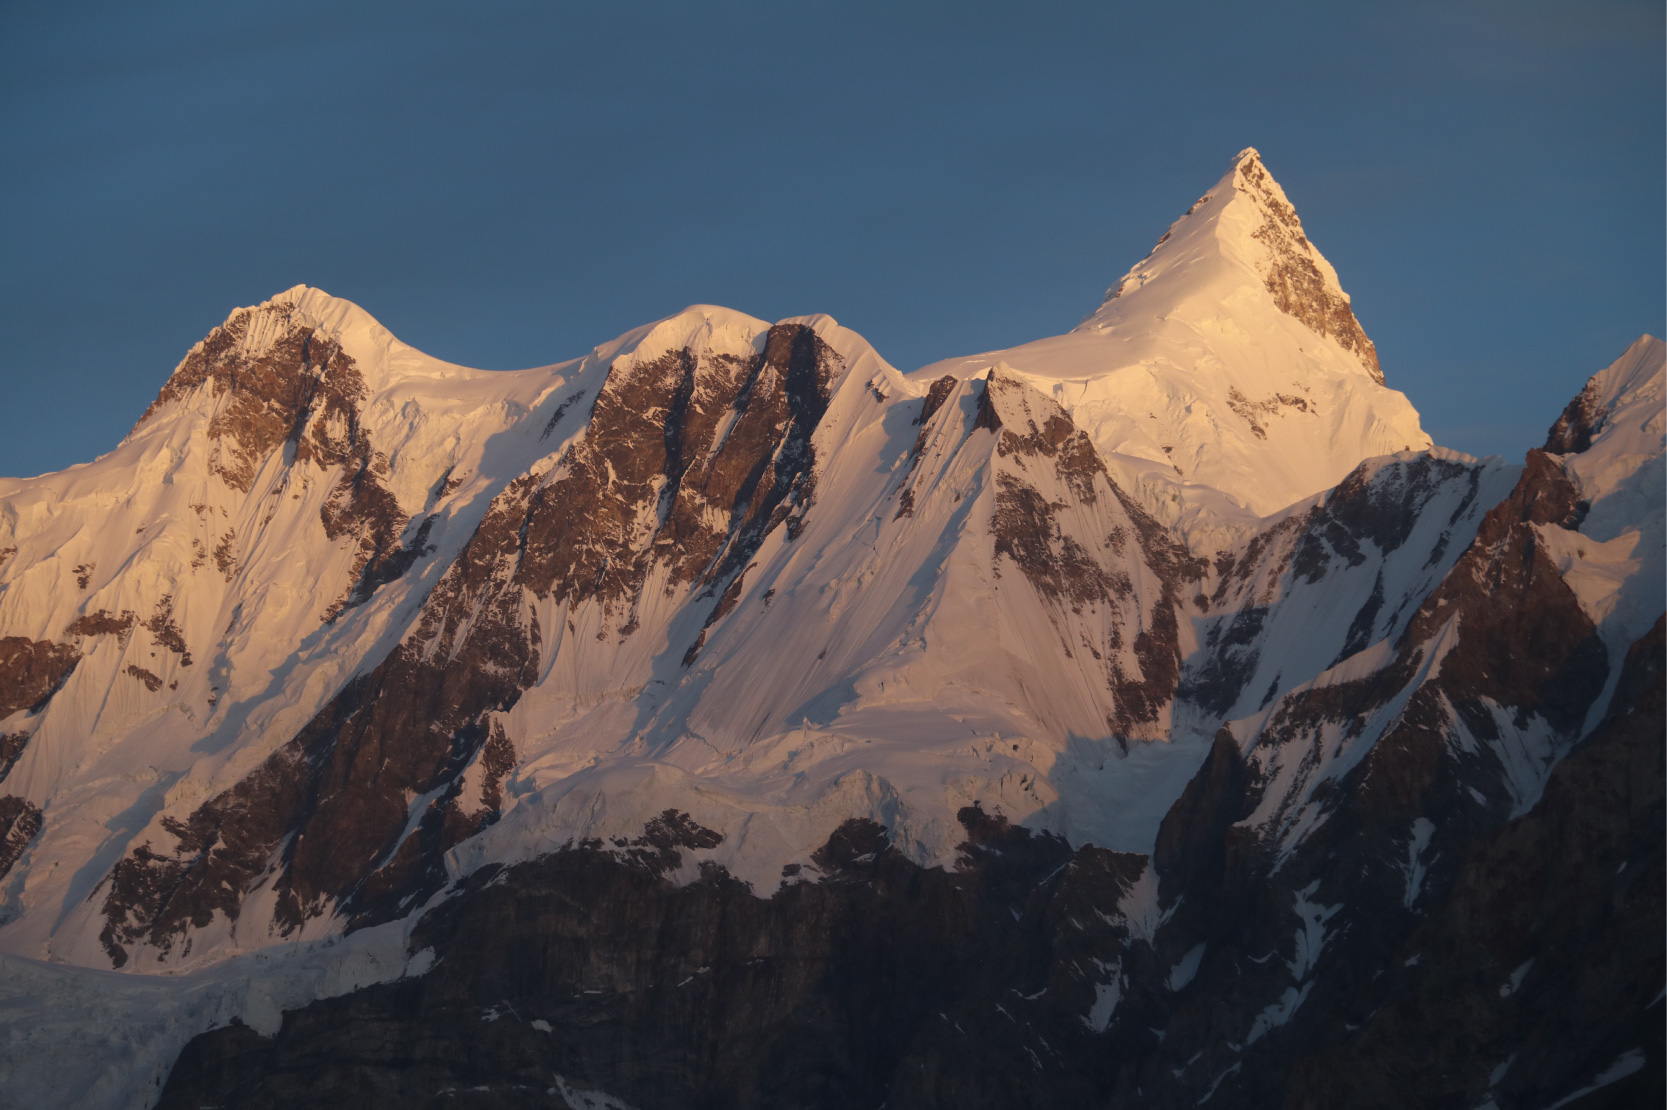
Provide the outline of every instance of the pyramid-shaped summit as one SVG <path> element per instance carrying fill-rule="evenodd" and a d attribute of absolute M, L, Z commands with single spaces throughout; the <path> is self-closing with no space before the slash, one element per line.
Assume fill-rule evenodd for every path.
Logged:
<path fill-rule="evenodd" d="M 1353 313 L 1349 297 L 1341 288 L 1334 270 L 1304 234 L 1300 219 L 1276 180 L 1267 172 L 1256 149 L 1248 148 L 1238 156 L 1232 177 L 1236 193 L 1258 206 L 1264 218 L 1252 236 L 1266 247 L 1267 254 L 1260 269 L 1267 289 L 1280 310 L 1300 320 L 1321 337 L 1332 337 L 1338 345 L 1356 355 L 1377 383 L 1385 384 L 1374 345 L 1364 332 Z"/>
<path fill-rule="evenodd" d="M 1108 291 L 1105 302 L 1080 327 L 1101 327 L 1131 316 L 1129 305 L 1119 305 L 1121 312 L 1107 313 L 1111 304 L 1152 284 L 1169 292 L 1219 281 L 1261 284 L 1276 308 L 1304 324 L 1318 337 L 1330 339 L 1353 356 L 1378 385 L 1384 382 L 1375 347 L 1360 325 L 1332 266 L 1308 239 L 1297 212 L 1254 148 L 1246 148 L 1235 157 L 1231 170 L 1162 236 L 1152 251 Z M 1170 282 L 1157 280 L 1173 273 Z"/>
<path fill-rule="evenodd" d="M 1113 285 L 1101 306 L 1070 333 L 1011 348 L 938 363 L 918 372 L 922 377 L 970 376 L 1000 361 L 1054 393 L 1091 437 L 1124 487 L 1136 491 L 1147 509 L 1208 547 L 1231 541 L 1233 520 L 1262 517 L 1333 485 L 1365 458 L 1431 446 L 1407 397 L 1385 386 L 1375 349 L 1356 318 L 1334 270 L 1309 239 L 1294 208 L 1253 147 L 1240 153 L 1226 175 L 1165 232 L 1151 252 Z"/>

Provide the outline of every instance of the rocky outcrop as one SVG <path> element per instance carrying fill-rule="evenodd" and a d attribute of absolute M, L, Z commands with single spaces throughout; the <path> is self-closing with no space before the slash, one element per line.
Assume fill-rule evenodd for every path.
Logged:
<path fill-rule="evenodd" d="M 1229 718 L 1262 709 L 1304 680 L 1386 638 L 1400 638 L 1410 620 L 1473 539 L 1488 505 L 1478 501 L 1486 478 L 1492 485 L 1494 472 L 1487 464 L 1421 454 L 1364 462 L 1310 508 L 1277 521 L 1253 537 L 1239 552 L 1224 552 L 1217 558 L 1215 587 L 1207 604 L 1203 650 L 1190 660 L 1181 683 L 1182 695 L 1214 714 Z M 1301 616 L 1299 629 L 1287 614 L 1329 613 L 1338 609 L 1348 616 L 1346 622 Z"/>
<path fill-rule="evenodd" d="M 1013 464 L 996 470 L 992 532 L 998 577 L 1005 565 L 1015 566 L 1046 604 L 1080 617 L 1086 611 L 1107 615 L 1098 645 L 1081 634 L 1063 645 L 1067 658 L 1079 645 L 1104 666 L 1106 684 L 1116 700 L 1106 725 L 1125 738 L 1158 721 L 1174 697 L 1182 657 L 1177 614 L 1190 586 L 1202 578 L 1208 564 L 1194 557 L 1113 481 L 1089 439 L 1054 402 L 1000 368 L 990 371 L 980 395 L 974 428 L 996 432 L 996 458 Z M 1106 493 L 1111 526 L 1106 534 L 1090 536 L 1082 534 L 1082 518 Z M 1132 563 L 1154 576 L 1157 597 L 1139 597 L 1127 566 Z M 1124 629 L 1134 630 L 1125 643 Z"/>
<path fill-rule="evenodd" d="M 17 761 L 21 756 L 30 739 L 30 734 L 26 732 L 0 733 L 0 782 L 3 782 Z"/>
<path fill-rule="evenodd" d="M 1548 431 L 1543 450 L 1550 453 L 1566 454 L 1583 452 L 1590 448 L 1593 438 L 1601 428 L 1607 414 L 1598 379 L 1594 377 L 1569 403 Z"/>
<path fill-rule="evenodd" d="M 1644 783 L 1621 788 L 1619 771 L 1585 793 L 1544 784 L 1551 762 L 1573 747 L 1551 782 L 1574 782 L 1584 759 L 1609 764 L 1610 723 L 1582 742 L 1583 722 L 1604 691 L 1607 664 L 1594 628 L 1540 543 L 1535 527 L 1567 525 L 1578 506 L 1563 472 L 1535 453 L 1510 496 L 1485 514 L 1473 543 L 1408 623 L 1387 665 L 1300 688 L 1281 699 L 1260 725 L 1222 733 L 1210 758 L 1164 822 L 1155 859 L 1172 918 L 1161 936 L 1173 948 L 1199 951 L 1196 974 L 1174 1000 L 1160 1045 L 1122 1084 L 1113 1105 L 1189 1105 L 1208 1095 L 1226 1105 L 1478 1105 L 1495 1093 L 1501 1105 L 1547 1104 L 1576 1089 L 1632 1051 L 1653 1052 L 1651 998 L 1661 974 L 1649 971 L 1629 994 L 1587 945 L 1600 934 L 1658 939 L 1664 925 L 1660 903 L 1660 772 L 1640 751 L 1627 758 Z M 1637 645 L 1608 717 L 1659 739 L 1660 703 L 1651 638 Z M 1555 1046 L 1547 1032 L 1599 994 L 1616 1004 L 1580 1037 Z M 1454 931 L 1473 936 L 1480 930 L 1501 946 L 1484 961 L 1474 946 L 1436 958 L 1430 951 Z M 1513 999 L 1532 967 L 1565 968 L 1547 978 L 1544 993 Z M 1538 1057 L 1513 1086 L 1499 1078 L 1529 1052 Z M 1602 852 L 1581 843 L 1592 822 L 1609 829 Z M 1638 967 L 1660 966 L 1659 954 L 1627 940 Z M 1564 832 L 1570 837 L 1567 854 L 1530 847 Z M 1373 1028 L 1399 1030 L 1377 1041 Z"/>
<path fill-rule="evenodd" d="M 78 637 L 91 637 L 109 635 L 117 636 L 124 643 L 138 622 L 137 614 L 130 610 L 123 610 L 119 615 L 103 609 L 80 615 L 66 627 L 66 634 Z"/>
<path fill-rule="evenodd" d="M 317 402 L 339 420 L 342 404 L 363 389 L 337 343 L 303 321 L 293 304 L 275 302 L 241 311 L 211 333 L 190 352 L 137 423 L 135 432 L 164 408 L 205 390 L 215 404 L 207 432 L 219 445 L 209 468 L 231 488 L 247 493 L 265 460 L 282 445 L 296 450 Z"/>
<path fill-rule="evenodd" d="M 953 376 L 945 375 L 933 382 L 923 400 L 921 412 L 914 421 L 921 429 L 910 452 L 894 520 L 913 515 L 915 491 L 910 481 L 919 463 L 928 441 L 929 428 L 933 417 L 954 392 L 958 382 Z"/>
<path fill-rule="evenodd" d="M 166 407 L 202 395 L 213 408 L 206 432 L 215 446 L 209 469 L 231 488 L 247 495 L 271 455 L 281 451 L 288 466 L 308 464 L 336 476 L 319 516 L 326 537 L 354 548 L 350 586 L 323 614 L 328 622 L 407 570 L 425 550 L 426 531 L 401 545 L 410 518 L 387 487 L 389 464 L 363 427 L 361 410 L 368 392 L 358 367 L 336 339 L 309 322 L 295 303 L 279 300 L 236 313 L 190 352 L 135 427 L 135 432 Z M 212 554 L 217 567 L 229 580 L 236 574 L 235 533 L 222 534 Z"/>
<path fill-rule="evenodd" d="M 561 463 L 555 480 L 527 491 L 527 532 L 515 577 L 535 594 L 570 603 L 598 599 L 625 635 L 636 626 L 635 604 L 653 564 L 668 567 L 668 591 L 693 583 L 705 588 L 726 583 L 749 559 L 766 533 L 783 524 L 792 537 L 814 497 L 815 459 L 810 437 L 827 406 L 831 385 L 841 368 L 838 357 L 808 326 L 779 325 L 768 332 L 763 353 L 751 359 L 678 350 L 611 376 L 594 403 L 586 436 Z"/>
<path fill-rule="evenodd" d="M 1533 528 L 1538 524 L 1573 529 L 1585 513 L 1576 490 L 1561 469 L 1538 450 L 1529 452 L 1525 472 L 1509 498 L 1486 514 L 1470 549 L 1406 629 L 1403 643 L 1431 642 L 1455 618 L 1462 623 L 1460 647 L 1443 657 L 1438 681 L 1457 706 L 1476 706 L 1482 698 L 1522 714 L 1539 714 L 1564 735 L 1576 732 L 1608 675 L 1607 653 L 1593 624 Z M 1473 712 L 1466 720 L 1482 720 Z"/>
<path fill-rule="evenodd" d="M 103 945 L 119 967 L 129 945 L 142 940 L 164 953 L 220 913 L 236 921 L 247 891 L 270 882 L 277 894 L 276 925 L 286 933 L 329 911 L 362 923 L 394 916 L 444 884 L 443 853 L 496 820 L 513 748 L 487 715 L 510 709 L 539 672 L 545 639 L 526 598 L 548 598 L 570 611 L 591 602 L 607 621 L 599 636 L 631 636 L 651 567 L 664 567 L 667 592 L 686 587 L 709 599 L 741 571 L 765 534 L 781 525 L 791 535 L 814 499 L 815 459 L 810 439 L 840 367 L 838 357 L 809 328 L 795 325 L 773 328 L 753 359 L 679 351 L 615 369 L 597 397 L 586 432 L 550 470 L 523 475 L 497 496 L 471 539 L 429 596 L 410 635 L 371 673 L 349 684 L 297 735 L 248 776 L 183 819 L 162 822 L 173 846 L 138 845 L 113 870 L 104 901 Z M 479 764 L 479 806 L 464 797 L 465 777 Z"/>
<path fill-rule="evenodd" d="M 1267 289 L 1280 310 L 1297 319 L 1321 337 L 1329 337 L 1358 357 L 1378 385 L 1385 384 L 1374 346 L 1354 316 L 1348 296 L 1329 283 L 1314 261 L 1315 256 L 1293 207 L 1274 191 L 1271 178 L 1253 150 L 1239 162 L 1237 184 L 1256 199 L 1265 219 L 1252 235 L 1266 247 L 1268 255 L 1264 277 Z"/>
<path fill-rule="evenodd" d="M 1391 968 L 1382 1006 L 1338 1046 L 1297 1065 L 1288 1104 L 1299 1107 L 1471 1104 L 1538 1105 L 1574 1095 L 1609 1074 L 1614 1080 L 1577 1105 L 1654 1106 L 1667 1097 L 1660 984 L 1667 973 L 1661 949 L 1667 869 L 1663 856 L 1664 787 L 1663 628 L 1662 622 L 1631 650 L 1612 706 L 1598 729 L 1552 771 L 1540 805 L 1467 848 L 1445 905 L 1418 925 L 1402 946 L 1412 955 Z"/>
<path fill-rule="evenodd" d="M 0 796 L 0 878 L 4 878 L 32 842 L 42 826 L 42 812 L 38 807 L 25 799 L 13 796 Z"/>
<path fill-rule="evenodd" d="M 1259 439 L 1267 439 L 1267 432 L 1262 422 L 1267 417 L 1281 415 L 1283 409 L 1306 413 L 1313 410 L 1307 398 L 1287 393 L 1279 393 L 1260 401 L 1253 401 L 1234 386 L 1228 393 L 1228 407 L 1250 425 L 1253 434 Z"/>
<path fill-rule="evenodd" d="M 82 657 L 76 646 L 15 636 L 0 638 L 0 720 L 19 711 L 38 712 L 65 683 Z M 0 849 L 1 874 L 10 867 L 23 847 L 39 828 L 39 810 L 20 799 L 4 798 L 0 802 L 15 804 L 9 820 L 10 836 L 33 820 L 34 824 L 8 860 Z M 0 782 L 4 781 L 22 755 L 32 736 L 32 729 L 0 733 Z M 31 819 L 15 805 L 22 805 L 35 815 Z"/>
<path fill-rule="evenodd" d="M 80 659 L 80 653 L 71 645 L 13 636 L 0 638 L 0 718 L 20 710 L 34 710 L 41 706 L 60 688 Z"/>
<path fill-rule="evenodd" d="M 714 867 L 683 887 L 665 879 L 680 855 L 715 837 L 673 813 L 648 830 L 641 850 L 584 846 L 471 879 L 465 892 L 428 914 L 412 936 L 412 953 L 432 971 L 294 1012 L 270 1041 L 236 1025 L 193 1041 L 171 1074 L 159 1107 L 322 1104 L 401 1105 L 450 1089 L 482 1106 L 533 1105 L 563 1090 L 604 1092 L 633 1106 L 997 1106 L 1081 1104 L 1107 1095 L 1123 1058 L 1093 1023 L 1101 965 L 1128 936 L 1114 912 L 1141 861 L 1030 834 L 974 807 L 960 814 L 967 836 L 957 870 L 921 870 L 894 850 L 881 826 L 849 821 L 815 853 L 816 881 L 792 881 L 765 899 Z"/>

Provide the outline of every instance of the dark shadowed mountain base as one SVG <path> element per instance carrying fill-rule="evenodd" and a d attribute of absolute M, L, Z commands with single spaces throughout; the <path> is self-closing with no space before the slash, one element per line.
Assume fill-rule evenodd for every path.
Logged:
<path fill-rule="evenodd" d="M 1145 857 L 1070 847 L 969 807 L 959 814 L 967 835 L 956 870 L 920 869 L 891 848 L 880 825 L 848 821 L 814 857 L 821 874 L 762 899 L 715 867 L 683 887 L 670 880 L 685 848 L 710 847 L 716 835 L 669 811 L 624 850 L 589 844 L 506 869 L 486 868 L 418 923 L 410 951 L 433 950 L 431 970 L 292 1011 L 272 1039 L 237 1024 L 193 1039 L 170 1074 L 160 1107 L 420 1106 L 859 1107 L 1293 1106 L 1590 1107 L 1663 1105 L 1663 625 L 1633 648 L 1609 716 L 1553 773 L 1541 803 L 1524 816 L 1477 831 L 1425 916 L 1382 921 L 1347 952 L 1353 966 L 1320 965 L 1316 1000 L 1269 1034 L 1227 1044 L 1252 1015 L 1230 1011 L 1255 994 L 1222 981 L 1268 963 L 1260 934 L 1283 882 L 1267 871 L 1222 885 L 1233 862 L 1160 845 L 1164 906 L 1209 905 L 1146 939 L 1117 908 L 1142 874 Z M 1173 813 L 1197 829 L 1246 781 L 1223 743 Z M 1176 973 L 1204 938 L 1213 953 L 1191 985 Z M 1201 1055 L 1236 1058 L 1225 1071 L 1189 1067 Z M 1113 964 L 1115 1023 L 1105 1009 L 1104 969 Z M 1217 1043 L 1195 1050 L 1178 1042 L 1212 1033 Z"/>

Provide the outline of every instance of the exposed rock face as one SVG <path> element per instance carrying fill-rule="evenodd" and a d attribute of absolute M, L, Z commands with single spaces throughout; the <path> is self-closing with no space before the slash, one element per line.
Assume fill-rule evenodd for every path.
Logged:
<path fill-rule="evenodd" d="M 1575 487 L 1541 451 L 1530 451 L 1524 473 L 1511 497 L 1487 513 L 1470 550 L 1409 626 L 1404 642 L 1432 641 L 1444 625 L 1456 618 L 1462 621 L 1462 649 L 1443 657 L 1439 681 L 1456 703 L 1477 704 L 1481 698 L 1516 709 L 1520 716 L 1538 712 L 1563 734 L 1577 732 L 1587 710 L 1602 690 L 1609 664 L 1594 626 L 1534 531 L 1535 524 L 1574 529 L 1583 514 Z"/>
<path fill-rule="evenodd" d="M 1169 1017 L 1163 1041 L 1120 1096 L 1188 1104 L 1219 1085 L 1228 1105 L 1480 1104 L 1494 1093 L 1514 1105 L 1552 1102 L 1591 1080 L 1627 1051 L 1655 1052 L 1649 990 L 1622 991 L 1587 939 L 1612 935 L 1634 968 L 1660 967 L 1660 955 L 1633 938 L 1660 938 L 1661 838 L 1651 806 L 1660 806 L 1660 773 L 1641 752 L 1627 757 L 1647 778 L 1619 807 L 1600 791 L 1617 789 L 1619 774 L 1581 790 L 1541 785 L 1551 762 L 1581 739 L 1583 721 L 1603 691 L 1607 665 L 1592 624 L 1544 552 L 1534 527 L 1569 523 L 1576 508 L 1568 480 L 1542 456 L 1532 456 L 1512 495 L 1487 513 L 1469 550 L 1411 620 L 1388 664 L 1292 692 L 1242 738 L 1224 729 L 1213 754 L 1165 821 L 1155 859 L 1174 918 L 1165 934 L 1173 946 L 1203 945 L 1197 977 Z M 1657 640 L 1636 645 L 1608 717 L 1660 739 L 1659 681 L 1648 677 Z M 1553 1047 L 1546 1032 L 1601 990 L 1616 1005 L 1575 1040 Z M 1579 759 L 1612 766 L 1610 724 L 1574 749 Z M 1524 851 L 1567 829 L 1568 855 Z M 1617 1097 L 1660 1087 L 1660 1067 L 1653 1067 Z M 1553 772 L 1552 784 L 1584 780 L 1573 755 Z M 1554 924 L 1550 906 L 1567 897 L 1582 910 Z M 1531 1052 L 1537 1060 L 1513 1083 L 1500 1079 Z M 1432 1035 L 1449 1067 L 1430 1066 Z M 1479 935 L 1501 946 L 1481 959 Z"/>
<path fill-rule="evenodd" d="M 0 637 L 0 720 L 18 711 L 38 711 L 62 686 L 82 657 L 74 645 L 32 640 L 25 637 Z M 31 731 L 0 732 L 0 782 L 4 781 L 23 753 L 32 735 Z M 34 823 L 25 841 L 39 829 L 39 810 L 30 805 Z M 15 853 L 0 871 L 1 875 L 15 860 Z M 14 830 L 23 826 L 14 823 L 23 819 L 13 813 Z"/>
<path fill-rule="evenodd" d="M 1362 361 L 1379 385 L 1384 381 L 1374 346 L 1356 320 L 1348 296 L 1332 288 L 1315 263 L 1312 250 L 1293 207 L 1269 187 L 1271 180 L 1254 150 L 1240 161 L 1238 169 L 1243 188 L 1258 198 L 1267 218 L 1254 234 L 1269 251 L 1265 283 L 1280 310 L 1300 320 L 1319 336 L 1332 338 Z"/>
<path fill-rule="evenodd" d="M 1079 645 L 1104 664 L 1107 685 L 1117 700 L 1106 724 L 1125 737 L 1158 720 L 1173 698 L 1182 655 L 1176 614 L 1189 585 L 1202 577 L 1206 568 L 1113 482 L 1091 443 L 1058 406 L 1022 382 L 993 369 L 986 381 L 974 427 L 997 433 L 996 458 L 1011 460 L 1012 467 L 997 469 L 992 532 L 998 573 L 1011 562 L 1046 602 L 1080 617 L 1086 611 L 1107 616 L 1100 645 L 1082 636 L 1064 646 L 1067 655 Z M 1156 598 L 1140 599 L 1128 572 L 1120 565 L 1129 546 L 1155 578 L 1160 590 Z M 1108 494 L 1116 505 L 1109 533 L 1083 536 L 1080 515 Z M 1044 468 L 1051 489 L 1068 496 L 1053 500 L 1038 486 L 1032 467 Z M 1073 528 L 1063 524 L 1076 515 Z M 1125 643 L 1125 629 L 1135 630 Z"/>
<path fill-rule="evenodd" d="M 41 828 L 42 816 L 40 809 L 24 799 L 13 796 L 0 796 L 0 879 L 4 878 L 28 847 Z M 5 776 L 0 772 L 0 780 Z"/>
<path fill-rule="evenodd" d="M 295 320 L 294 306 L 274 304 L 240 312 L 193 349 L 140 419 L 139 427 L 170 403 L 178 402 L 205 388 L 218 402 L 207 432 L 221 447 L 210 469 L 233 488 L 247 493 L 268 456 L 281 445 L 298 446 L 316 402 L 339 421 L 344 406 L 361 388 L 350 365 L 331 374 L 331 360 L 341 356 L 340 345 Z"/>
<path fill-rule="evenodd" d="M 80 655 L 71 645 L 13 637 L 0 638 L 0 718 L 17 711 L 37 708 L 55 693 L 79 661 Z"/>
<path fill-rule="evenodd" d="M 483 1105 L 531 1105 L 564 1088 L 601 1091 L 635 1106 L 1064 1105 L 1106 1097 L 1121 1061 L 1085 1017 L 1096 1005 L 1097 955 L 1113 952 L 1129 930 L 1093 916 L 1092 906 L 1112 907 L 1139 875 L 1142 861 L 1031 835 L 977 809 L 967 809 L 963 863 L 957 871 L 923 871 L 896 853 L 879 825 L 848 822 L 815 855 L 822 879 L 792 883 L 763 900 L 716 868 L 681 888 L 663 877 L 703 831 L 683 821 L 647 833 L 653 852 L 580 847 L 471 881 L 468 891 L 427 916 L 412 939 L 413 951 L 432 950 L 434 971 L 294 1013 L 272 1041 L 235 1026 L 194 1041 L 174 1070 L 159 1106 L 251 1106 L 342 1101 L 390 1107 L 452 1087 Z M 356 1046 L 348 1060 L 338 1053 L 345 1036 Z"/>
<path fill-rule="evenodd" d="M 1240 552 L 1219 555 L 1202 651 L 1190 661 L 1181 686 L 1187 697 L 1227 720 L 1260 710 L 1297 684 L 1386 638 L 1399 638 L 1417 609 L 1468 546 L 1489 506 L 1481 498 L 1484 485 L 1497 487 L 1504 471 L 1485 464 L 1421 454 L 1369 461 L 1361 465 L 1314 506 L 1278 521 L 1253 538 Z M 1334 612 L 1347 620 L 1315 620 L 1313 614 Z"/>
<path fill-rule="evenodd" d="M 1312 411 L 1307 398 L 1287 393 L 1276 393 L 1272 397 L 1259 401 L 1253 401 L 1236 388 L 1230 388 L 1228 396 L 1228 406 L 1250 425 L 1253 434 L 1260 439 L 1267 439 L 1267 433 L 1263 423 L 1268 417 L 1281 415 L 1283 409 L 1304 413 Z"/>
<path fill-rule="evenodd" d="M 1362 768 L 1398 761 L 1402 769 L 1382 771 L 1372 789 L 1453 790 L 1463 781 L 1501 810 L 1530 803 L 1538 783 L 1524 782 L 1498 761 L 1512 759 L 1519 744 L 1546 743 L 1546 755 L 1579 739 L 1584 716 L 1603 690 L 1609 664 L 1595 628 L 1539 541 L 1533 525 L 1568 522 L 1574 510 L 1573 489 L 1564 475 L 1535 451 L 1511 496 L 1485 514 L 1472 545 L 1399 634 L 1399 652 L 1385 665 L 1360 676 L 1315 683 L 1285 696 L 1253 736 L 1251 785 L 1244 818 L 1254 815 L 1258 834 L 1283 853 L 1292 850 L 1333 805 L 1321 788 Z M 1455 751 L 1457 765 L 1438 775 L 1445 753 Z"/>
<path fill-rule="evenodd" d="M 597 598 L 627 634 L 635 625 L 634 609 L 652 564 L 668 567 L 667 592 L 685 585 L 725 582 L 744 565 L 766 532 L 785 522 L 790 536 L 814 497 L 814 460 L 810 437 L 827 406 L 829 387 L 839 368 L 838 357 L 807 327 L 779 326 L 770 330 L 762 354 L 749 360 L 720 354 L 697 361 L 689 350 L 674 351 L 610 380 L 596 400 L 587 436 L 561 464 L 555 480 L 528 495 L 526 550 L 514 574 L 535 594 L 571 604 Z M 714 443 L 724 418 L 732 418 Z"/>
<path fill-rule="evenodd" d="M 236 921 L 248 891 L 269 881 L 277 895 L 276 921 L 286 932 L 327 911 L 365 922 L 393 915 L 444 885 L 443 853 L 497 819 L 504 776 L 514 762 L 513 748 L 486 716 L 512 707 L 540 669 L 542 632 L 525 598 L 550 598 L 569 611 L 594 601 L 606 620 L 598 638 L 631 636 L 650 569 L 664 567 L 666 592 L 693 587 L 708 596 L 741 571 L 765 533 L 799 519 L 811 506 L 815 477 L 810 435 L 825 409 L 839 358 L 806 327 L 777 327 L 752 360 L 676 351 L 610 375 L 595 404 L 587 432 L 548 473 L 525 474 L 499 495 L 465 548 L 429 596 L 411 636 L 370 674 L 351 684 L 258 770 L 181 821 L 163 822 L 178 844 L 168 851 L 143 843 L 116 866 L 105 898 L 103 943 L 118 967 L 126 958 L 124 945 L 143 940 L 164 951 L 219 912 Z M 481 764 L 480 809 L 463 797 L 467 771 Z M 713 440 L 726 415 L 727 434 Z"/>
<path fill-rule="evenodd" d="M 1662 977 L 1663 842 L 1663 641 L 1660 623 L 1630 651 L 1613 706 L 1596 731 L 1552 772 L 1541 804 L 1468 848 L 1444 909 L 1422 922 L 1404 944 L 1417 961 L 1396 971 L 1382 1007 L 1335 1049 L 1301 1064 L 1293 1075 L 1290 1104 L 1303 1107 L 1431 1105 L 1490 1098 L 1500 1105 L 1529 1105 L 1584 1088 L 1617 1064 L 1635 1073 L 1577 1105 L 1656 1105 L 1664 1096 Z M 1431 1027 L 1451 1032 L 1432 1039 Z"/>
<path fill-rule="evenodd" d="M 1600 428 L 1606 414 L 1603 408 L 1597 382 L 1595 378 L 1572 400 L 1549 430 L 1543 451 L 1562 454 L 1583 452 L 1591 446 L 1593 437 Z"/>
<path fill-rule="evenodd" d="M 26 732 L 0 733 L 0 782 L 3 782 L 21 755 L 30 738 L 30 734 Z"/>
<path fill-rule="evenodd" d="M 66 627 L 66 634 L 79 637 L 89 637 L 112 635 L 123 638 L 127 637 L 138 622 L 137 614 L 130 610 L 124 610 L 118 616 L 103 608 L 83 615 Z"/>
<path fill-rule="evenodd" d="M 913 486 L 907 482 L 913 474 L 927 445 L 929 431 L 932 419 L 954 392 L 958 381 L 954 377 L 946 375 L 933 382 L 923 400 L 921 414 L 913 421 L 922 427 L 910 452 L 904 487 L 899 495 L 899 503 L 894 519 L 913 515 L 915 492 Z"/>
<path fill-rule="evenodd" d="M 214 409 L 206 432 L 216 445 L 209 469 L 234 490 L 250 494 L 257 475 L 275 452 L 282 451 L 286 465 L 308 464 L 338 474 L 319 516 L 327 538 L 352 544 L 355 550 L 351 587 L 324 614 L 333 621 L 346 607 L 363 602 L 378 586 L 402 575 L 422 552 L 426 532 L 400 545 L 409 518 L 386 485 L 390 465 L 361 425 L 366 386 L 354 360 L 343 351 L 340 342 L 308 322 L 292 302 L 273 302 L 237 313 L 192 350 L 139 421 L 139 428 L 165 407 L 205 393 Z M 236 532 L 223 533 L 212 554 L 217 568 L 230 580 L 237 571 Z"/>

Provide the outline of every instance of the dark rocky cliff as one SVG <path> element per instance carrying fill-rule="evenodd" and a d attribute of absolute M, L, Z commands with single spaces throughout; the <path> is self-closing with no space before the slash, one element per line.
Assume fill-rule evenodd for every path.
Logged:
<path fill-rule="evenodd" d="M 1410 913 L 1369 862 L 1388 845 L 1365 813 L 1347 823 L 1300 875 L 1272 874 L 1226 827 L 1249 780 L 1226 739 L 1171 815 L 1158 855 L 1171 921 L 1149 939 L 1123 913 L 1147 860 L 1032 835 L 974 807 L 960 815 L 967 835 L 958 869 L 920 869 L 896 854 L 879 825 L 849 822 L 815 855 L 820 872 L 763 899 L 716 868 L 683 887 L 667 878 L 682 850 L 716 836 L 669 812 L 626 849 L 590 843 L 511 868 L 482 870 L 417 925 L 411 952 L 433 951 L 430 971 L 292 1011 L 272 1039 L 237 1024 L 195 1039 L 174 1066 L 161 1107 L 338 1105 L 519 1107 L 608 1095 L 634 1107 L 906 1107 L 1241 1106 L 1533 1106 L 1551 1103 L 1636 1058 L 1644 1065 L 1571 1106 L 1659 1105 L 1662 1097 L 1662 634 L 1660 625 L 1632 650 L 1616 701 L 1602 724 L 1554 772 L 1541 804 L 1516 821 L 1486 823 L 1449 841 L 1455 864 Z M 1290 949 L 1292 888 L 1312 894 L 1310 873 L 1341 897 L 1348 929 L 1331 922 L 1337 906 L 1310 911 L 1341 938 L 1330 957 Z M 1255 1035 L 1262 983 L 1313 958 L 1289 1024 Z M 1102 1024 L 1096 1011 L 1109 967 L 1116 1002 Z"/>

